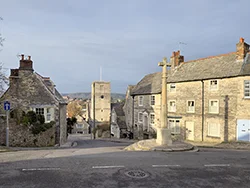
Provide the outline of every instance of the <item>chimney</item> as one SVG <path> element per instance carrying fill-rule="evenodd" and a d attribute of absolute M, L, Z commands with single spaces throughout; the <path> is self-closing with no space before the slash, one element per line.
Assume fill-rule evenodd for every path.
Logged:
<path fill-rule="evenodd" d="M 25 59 L 23 53 L 21 56 L 20 65 L 19 69 L 22 70 L 28 70 L 33 71 L 33 61 L 31 60 L 31 56 L 28 56 L 28 59 Z"/>
<path fill-rule="evenodd" d="M 179 49 L 176 53 L 175 50 L 172 54 L 171 59 L 171 68 L 172 70 L 176 67 L 180 65 L 180 64 L 184 62 L 184 56 L 181 55 Z"/>
<path fill-rule="evenodd" d="M 16 84 L 16 81 L 19 77 L 19 69 L 11 69 L 10 75 L 9 78 L 9 84 L 10 86 L 14 84 L 15 82 Z"/>
<path fill-rule="evenodd" d="M 249 50 L 249 44 L 248 44 L 244 42 L 244 38 L 240 38 L 238 45 L 237 43 L 236 46 L 237 52 L 236 50 L 237 56 L 237 61 L 241 61 L 243 62 L 245 57 Z"/>

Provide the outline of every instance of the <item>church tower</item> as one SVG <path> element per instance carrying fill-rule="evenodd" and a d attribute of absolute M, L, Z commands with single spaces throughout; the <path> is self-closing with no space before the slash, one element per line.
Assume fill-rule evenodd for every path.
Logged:
<path fill-rule="evenodd" d="M 107 123 L 110 121 L 111 105 L 111 91 L 110 82 L 98 81 L 96 81 L 92 83 L 91 92 L 91 116 L 92 122 L 95 118 L 95 126 L 102 123 Z"/>

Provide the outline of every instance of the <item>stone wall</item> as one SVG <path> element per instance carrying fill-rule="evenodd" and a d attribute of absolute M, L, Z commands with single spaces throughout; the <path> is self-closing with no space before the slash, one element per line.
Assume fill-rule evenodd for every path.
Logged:
<path fill-rule="evenodd" d="M 60 110 L 60 145 L 64 144 L 67 140 L 67 125 L 66 116 L 67 106 L 64 104 L 60 104 L 59 108 Z"/>
<path fill-rule="evenodd" d="M 244 80 L 250 80 L 250 77 L 238 77 L 232 78 L 218 79 L 218 90 L 210 90 L 210 80 L 204 80 L 204 120 L 203 141 L 213 142 L 230 141 L 236 141 L 237 129 L 237 119 L 250 119 L 250 100 L 244 98 Z M 186 131 L 186 122 L 194 122 L 194 141 L 202 141 L 202 81 L 196 81 L 190 82 L 176 83 L 176 92 L 168 92 L 168 105 L 170 100 L 176 100 L 176 112 L 168 112 L 168 117 L 176 118 L 180 118 L 183 139 L 187 138 Z M 220 137 L 213 137 L 208 135 L 208 123 L 217 123 L 220 127 Z M 209 113 L 209 101 L 213 99 L 218 100 L 219 102 L 219 113 Z M 187 100 L 195 100 L 195 112 L 191 113 L 187 112 Z"/>
<path fill-rule="evenodd" d="M 23 125 L 17 125 L 14 119 L 10 119 L 9 126 L 9 145 L 13 147 L 37 147 L 54 146 L 55 144 L 55 126 L 49 129 L 44 132 L 42 132 L 37 135 L 33 135 L 31 131 L 27 126 Z M 2 134 L 0 134 L 0 144 L 2 145 L 6 145 L 6 119 L 1 118 L 0 121 L 0 130 Z"/>
<path fill-rule="evenodd" d="M 154 135 L 156 131 L 156 128 L 160 126 L 160 120 L 161 100 L 161 95 L 159 94 L 153 94 L 154 97 L 155 95 L 155 105 L 151 105 L 151 95 L 143 95 L 143 105 L 141 106 L 139 106 L 138 101 L 140 96 L 135 96 L 134 99 L 134 136 L 139 139 L 143 139 L 144 137 L 144 133 L 143 129 L 144 119 L 141 123 L 139 120 L 139 113 L 143 113 L 143 117 L 146 116 L 148 117 L 148 123 L 150 127 L 149 131 L 148 129 L 149 137 L 150 137 Z M 150 123 L 150 114 L 154 114 L 155 116 L 155 123 L 153 124 Z"/>

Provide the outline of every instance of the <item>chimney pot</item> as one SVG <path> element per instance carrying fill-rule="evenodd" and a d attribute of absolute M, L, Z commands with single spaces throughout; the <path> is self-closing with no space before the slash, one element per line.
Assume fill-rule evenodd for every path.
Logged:
<path fill-rule="evenodd" d="M 240 39 L 240 43 L 244 43 L 244 38 L 241 37 Z"/>
<path fill-rule="evenodd" d="M 28 60 L 31 60 L 31 56 L 28 56 Z"/>
<path fill-rule="evenodd" d="M 21 54 L 21 60 L 24 60 L 24 54 Z"/>

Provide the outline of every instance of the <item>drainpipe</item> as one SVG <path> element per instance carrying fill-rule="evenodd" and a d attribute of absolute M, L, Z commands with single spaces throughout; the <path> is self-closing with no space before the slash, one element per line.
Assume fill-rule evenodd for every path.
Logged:
<path fill-rule="evenodd" d="M 203 80 L 201 81 L 202 85 L 202 141 L 204 141 L 204 81 Z"/>
<path fill-rule="evenodd" d="M 134 138 L 134 96 L 132 96 L 132 126 L 133 140 Z"/>

